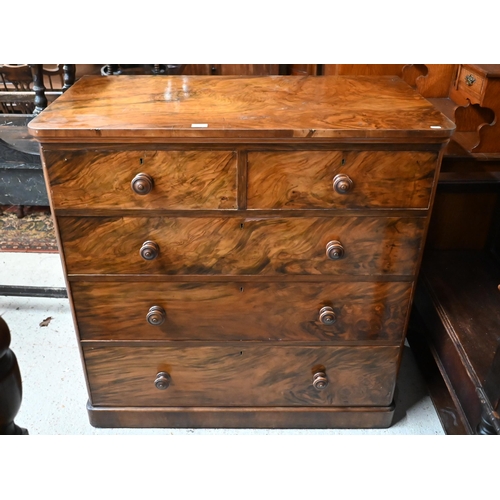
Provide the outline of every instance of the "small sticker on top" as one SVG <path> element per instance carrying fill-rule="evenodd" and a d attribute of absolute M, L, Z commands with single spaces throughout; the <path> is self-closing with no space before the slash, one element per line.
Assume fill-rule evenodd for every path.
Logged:
<path fill-rule="evenodd" d="M 196 124 L 191 124 L 191 127 L 194 128 L 207 128 L 208 126 L 208 124 L 204 123 L 194 123 Z"/>

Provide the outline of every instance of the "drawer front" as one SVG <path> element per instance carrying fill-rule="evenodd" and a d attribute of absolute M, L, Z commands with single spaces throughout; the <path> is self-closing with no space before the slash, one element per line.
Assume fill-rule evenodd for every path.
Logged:
<path fill-rule="evenodd" d="M 50 182 L 53 202 L 56 209 L 208 209 L 236 209 L 236 153 L 232 151 L 133 151 L 99 152 L 89 151 L 73 152 L 45 151 L 45 161 Z"/>
<path fill-rule="evenodd" d="M 157 217 L 152 218 L 136 217 L 59 217 L 58 222 L 68 274 L 124 274 L 133 273 L 179 275 L 414 275 L 425 222 L 425 218 L 339 217 L 293 218 L 266 218 L 244 219 L 236 217 L 221 218 Z"/>
<path fill-rule="evenodd" d="M 292 209 L 325 208 L 341 209 L 378 208 L 382 209 L 393 208 L 428 208 L 437 165 L 437 154 L 433 152 L 392 152 L 386 151 L 364 152 L 346 152 L 301 151 L 297 152 L 250 152 L 248 156 L 248 195 L 247 205 L 249 209 Z"/>
<path fill-rule="evenodd" d="M 465 98 L 469 98 L 473 104 L 480 104 L 483 88 L 485 84 L 484 77 L 464 66 L 461 66 L 457 78 L 456 86 Z"/>
<path fill-rule="evenodd" d="M 320 347 L 265 346 L 183 347 L 97 347 L 84 343 L 84 355 L 93 405 L 115 406 L 324 406 L 389 405 L 392 401 L 399 354 L 399 347 Z M 320 382 L 326 378 L 327 385 L 323 389 L 315 388 L 313 381 Z M 157 388 L 155 380 L 158 385 L 162 382 L 169 387 L 162 389 Z"/>
<path fill-rule="evenodd" d="M 411 283 L 372 282 L 352 283 L 257 283 L 253 282 L 221 283 L 145 283 L 73 282 L 71 288 L 81 340 L 132 340 L 269 341 L 381 340 L 399 342 L 402 338 L 411 290 Z"/>

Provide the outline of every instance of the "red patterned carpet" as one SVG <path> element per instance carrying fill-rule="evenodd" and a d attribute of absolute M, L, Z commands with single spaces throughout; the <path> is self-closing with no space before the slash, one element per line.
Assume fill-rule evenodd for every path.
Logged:
<path fill-rule="evenodd" d="M 30 207 L 25 208 L 22 214 L 19 213 L 19 207 L 12 207 L 0 206 L 0 252 L 44 252 L 57 253 L 58 251 L 52 218 L 48 208 Z M 18 215 L 23 215 L 20 219 Z"/>

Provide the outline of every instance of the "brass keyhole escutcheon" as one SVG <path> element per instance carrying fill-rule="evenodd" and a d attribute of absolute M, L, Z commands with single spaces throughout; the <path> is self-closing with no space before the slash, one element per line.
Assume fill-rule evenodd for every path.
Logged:
<path fill-rule="evenodd" d="M 476 80 L 476 78 L 471 74 L 465 76 L 465 82 L 468 86 L 472 86 Z"/>

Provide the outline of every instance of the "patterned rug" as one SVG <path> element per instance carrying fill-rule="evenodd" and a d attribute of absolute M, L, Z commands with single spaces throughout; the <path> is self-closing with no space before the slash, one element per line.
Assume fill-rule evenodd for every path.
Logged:
<path fill-rule="evenodd" d="M 10 207 L 0 206 L 0 252 L 41 252 L 57 253 L 58 249 L 50 210 L 46 207 L 27 207 L 21 210 L 20 207 Z"/>

